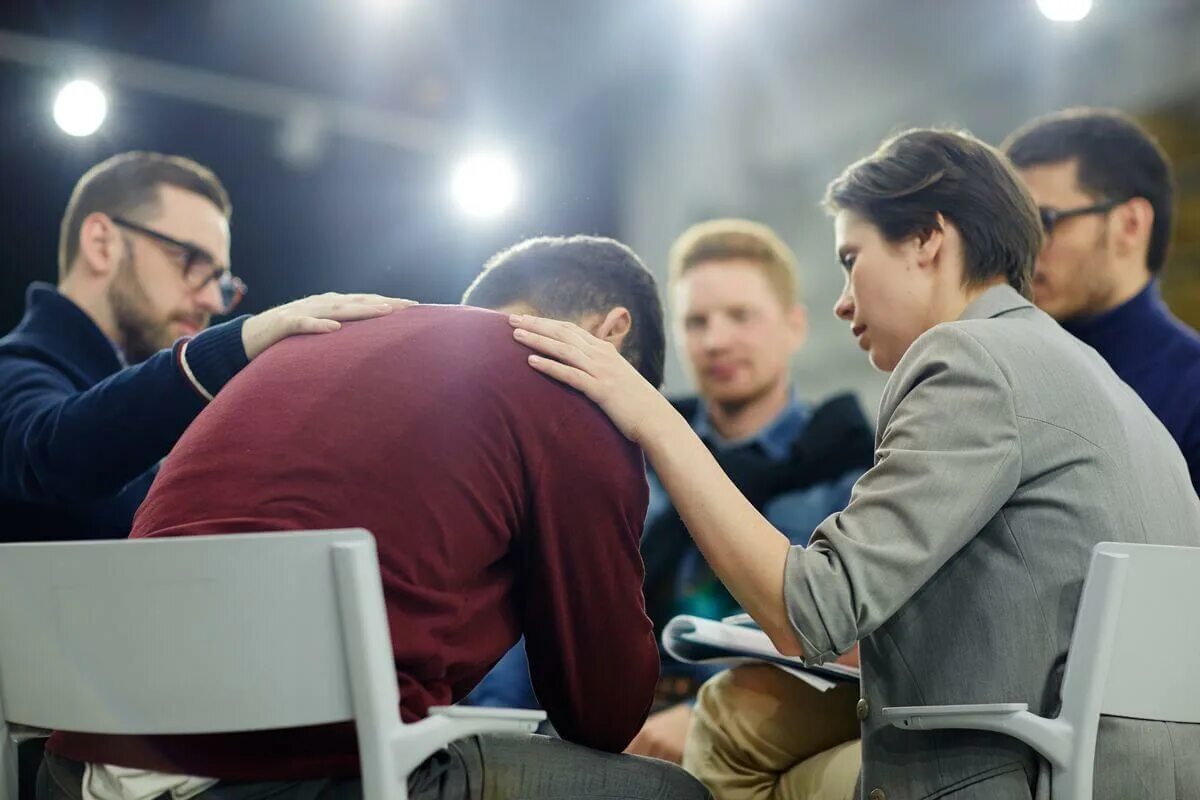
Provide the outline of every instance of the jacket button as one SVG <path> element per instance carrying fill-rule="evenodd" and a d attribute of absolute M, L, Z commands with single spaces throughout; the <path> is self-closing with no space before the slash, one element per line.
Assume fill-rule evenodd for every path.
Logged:
<path fill-rule="evenodd" d="M 870 800 L 886 800 L 886 796 L 884 791 L 879 788 L 875 788 L 870 791 L 868 796 Z"/>
<path fill-rule="evenodd" d="M 869 714 L 869 705 L 866 699 L 860 698 L 856 706 L 856 715 L 858 720 L 865 721 Z M 878 800 L 872 797 L 871 800 Z"/>

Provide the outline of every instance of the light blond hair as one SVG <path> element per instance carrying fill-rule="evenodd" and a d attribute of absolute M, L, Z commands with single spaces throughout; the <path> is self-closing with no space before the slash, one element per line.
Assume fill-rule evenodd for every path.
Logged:
<path fill-rule="evenodd" d="M 676 239 L 670 250 L 669 261 L 669 287 L 673 290 L 681 278 L 692 268 L 702 263 L 742 260 L 752 262 L 761 268 L 772 291 L 786 310 L 799 300 L 799 280 L 797 262 L 793 252 L 772 229 L 765 225 L 750 220 L 727 218 L 707 221 L 692 226 Z"/>

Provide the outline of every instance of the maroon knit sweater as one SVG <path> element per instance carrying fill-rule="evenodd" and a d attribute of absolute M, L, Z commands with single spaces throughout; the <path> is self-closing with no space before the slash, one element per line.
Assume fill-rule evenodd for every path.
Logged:
<path fill-rule="evenodd" d="M 503 315 L 476 309 L 424 305 L 346 326 L 334 334 L 293 338 L 274 346 L 244 369 L 199 416 L 170 454 L 134 522 L 133 537 L 176 536 L 362 526 L 376 537 L 404 718 L 407 722 L 423 717 L 429 706 L 456 702 L 467 694 L 520 635 L 525 635 L 535 690 L 551 721 L 564 739 L 617 752 L 639 731 L 652 699 L 659 661 L 642 595 L 643 571 L 638 546 L 648 498 L 642 456 L 587 399 L 531 370 Z M 358 774 L 353 727 L 347 724 L 267 732 L 212 735 L 125 737 L 59 732 L 47 744 L 50 751 L 73 759 L 233 780 L 282 780 Z"/>

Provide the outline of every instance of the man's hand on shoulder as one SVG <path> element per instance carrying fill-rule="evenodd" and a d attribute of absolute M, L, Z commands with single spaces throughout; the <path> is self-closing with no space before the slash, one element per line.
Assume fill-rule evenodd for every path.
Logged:
<path fill-rule="evenodd" d="M 682 703 L 649 716 L 639 733 L 625 750 L 626 753 L 657 758 L 675 763 L 681 763 L 686 738 L 692 717 L 692 708 L 688 703 Z"/>
<path fill-rule="evenodd" d="M 414 301 L 387 297 L 375 294 L 343 294 L 330 292 L 300 299 L 268 310 L 247 319 L 242 328 L 242 339 L 247 358 L 252 360 L 273 344 L 293 335 L 327 333 L 338 330 L 343 322 L 383 316 L 395 309 L 416 305 Z"/>

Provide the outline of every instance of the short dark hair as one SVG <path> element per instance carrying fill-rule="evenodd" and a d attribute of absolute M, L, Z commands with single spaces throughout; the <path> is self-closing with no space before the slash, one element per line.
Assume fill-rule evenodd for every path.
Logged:
<path fill-rule="evenodd" d="M 1123 201 L 1136 197 L 1144 198 L 1152 205 L 1154 215 L 1147 255 L 1147 267 L 1156 274 L 1165 263 L 1172 229 L 1174 180 L 1167 156 L 1153 136 L 1128 116 L 1111 109 L 1073 108 L 1036 118 L 1012 133 L 1001 146 L 1017 169 L 1069 161 L 1076 162 L 1079 188 L 1097 199 Z"/>
<path fill-rule="evenodd" d="M 1030 297 L 1032 271 L 1043 241 L 1042 227 L 1034 201 L 1007 161 L 997 150 L 966 132 L 914 128 L 886 140 L 874 154 L 850 166 L 827 187 L 824 204 L 833 214 L 844 209 L 859 214 L 877 226 L 886 240 L 894 243 L 939 228 L 936 217 L 939 212 L 959 229 L 964 243 L 964 283 L 977 286 L 1000 276 L 1025 297 Z"/>
<path fill-rule="evenodd" d="M 231 216 L 232 209 L 228 194 L 218 178 L 211 170 L 187 158 L 146 151 L 132 151 L 113 156 L 92 167 L 78 181 L 72 192 L 61 223 L 58 260 L 60 280 L 67 275 L 80 250 L 80 228 L 84 219 L 91 214 L 98 212 L 137 219 L 156 211 L 160 200 L 160 185 L 171 185 L 197 194 L 211 201 L 228 220 Z"/>
<path fill-rule="evenodd" d="M 654 278 L 636 254 L 627 246 L 611 238 L 590 236 L 540 237 L 526 240 L 491 257 L 463 296 L 462 303 L 487 308 L 497 308 L 523 301 L 549 317 L 576 320 L 589 313 L 604 314 L 618 306 L 628 308 L 632 318 L 632 327 L 622 346 L 622 354 L 655 387 L 661 386 L 664 372 L 665 340 L 662 305 Z"/>

